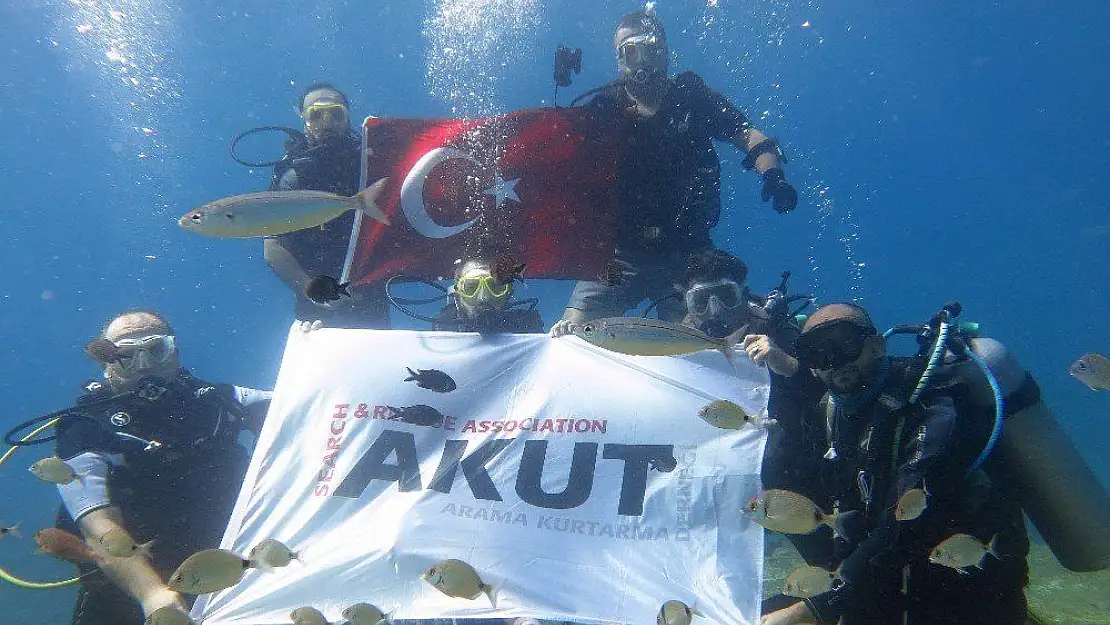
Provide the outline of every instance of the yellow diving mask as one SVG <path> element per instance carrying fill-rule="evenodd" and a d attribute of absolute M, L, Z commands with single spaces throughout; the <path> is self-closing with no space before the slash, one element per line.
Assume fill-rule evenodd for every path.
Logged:
<path fill-rule="evenodd" d="M 480 291 L 484 288 L 489 295 L 493 298 L 502 298 L 507 296 L 511 289 L 511 283 L 503 283 L 496 280 L 491 274 L 481 275 L 465 276 L 458 279 L 455 285 L 455 291 L 461 298 L 471 299 L 477 297 Z"/>
<path fill-rule="evenodd" d="M 326 98 L 322 98 L 314 101 L 304 109 L 302 116 L 310 126 L 331 125 L 344 126 L 348 124 L 349 117 L 348 108 L 341 102 Z"/>

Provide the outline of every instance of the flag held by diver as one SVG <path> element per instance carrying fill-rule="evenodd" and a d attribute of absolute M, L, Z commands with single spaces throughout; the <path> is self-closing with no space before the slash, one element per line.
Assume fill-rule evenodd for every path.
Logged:
<path fill-rule="evenodd" d="M 619 130 L 585 109 L 527 109 L 497 117 L 468 120 L 444 119 L 368 118 L 364 123 L 364 186 L 387 176 L 388 182 L 377 204 L 393 222 L 388 227 L 364 216 L 354 228 L 343 279 L 358 284 L 381 282 L 396 274 L 434 279 L 449 274 L 455 261 L 470 253 L 509 254 L 526 264 L 528 277 L 594 279 L 612 258 L 614 243 Z"/>
<path fill-rule="evenodd" d="M 334 623 L 350 604 L 369 602 L 399 619 L 536 617 L 581 622 L 651 623 L 665 601 L 676 600 L 698 608 L 698 625 L 749 625 L 759 622 L 764 531 L 741 514 L 744 503 L 759 492 L 765 430 L 754 426 L 720 430 L 698 414 L 707 403 L 726 398 L 753 415 L 765 410 L 769 386 L 767 370 L 741 358 L 736 374 L 721 354 L 708 350 L 685 357 L 635 357 L 608 352 L 573 337 L 554 340 L 544 335 L 482 335 L 464 333 L 322 329 L 306 334 L 294 327 L 288 341 L 271 406 L 221 547 L 245 554 L 265 539 L 279 540 L 298 554 L 298 561 L 276 571 L 248 570 L 236 586 L 197 601 L 192 616 L 206 625 L 239 625 L 286 622 L 292 609 L 312 605 Z M 479 575 L 457 588 L 439 588 L 428 571 L 447 560 L 463 561 Z M 488 598 L 478 583 L 492 587 Z"/>

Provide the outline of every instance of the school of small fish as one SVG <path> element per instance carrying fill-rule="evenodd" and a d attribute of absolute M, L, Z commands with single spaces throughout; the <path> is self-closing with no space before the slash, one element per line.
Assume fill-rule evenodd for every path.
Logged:
<path fill-rule="evenodd" d="M 800 494 L 785 490 L 775 489 L 767 489 L 751 499 L 743 510 L 744 515 L 749 519 L 767 529 L 786 534 L 809 534 L 822 525 L 826 525 L 835 530 L 836 513 L 826 514 L 810 499 Z"/>

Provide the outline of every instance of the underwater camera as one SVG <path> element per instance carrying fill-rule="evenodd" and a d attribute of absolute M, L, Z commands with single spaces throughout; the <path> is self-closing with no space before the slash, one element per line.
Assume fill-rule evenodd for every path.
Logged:
<path fill-rule="evenodd" d="M 558 108 L 557 97 L 559 87 L 569 87 L 572 82 L 572 73 L 577 74 L 581 73 L 582 52 L 581 48 L 572 49 L 560 43 L 556 48 L 554 56 L 554 67 L 553 71 L 554 89 L 553 104 Z"/>

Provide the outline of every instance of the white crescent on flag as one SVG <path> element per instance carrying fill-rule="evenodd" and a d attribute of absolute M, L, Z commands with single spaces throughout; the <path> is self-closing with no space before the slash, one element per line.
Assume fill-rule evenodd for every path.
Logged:
<path fill-rule="evenodd" d="M 425 153 L 416 163 L 406 176 L 403 182 L 400 195 L 402 211 L 408 221 L 416 231 L 426 238 L 441 239 L 456 235 L 466 230 L 478 221 L 477 217 L 464 223 L 453 226 L 444 226 L 436 222 L 428 213 L 423 198 L 424 185 L 427 177 L 438 164 L 453 159 L 462 159 L 478 164 L 475 158 L 466 153 L 451 147 L 440 147 Z"/>

